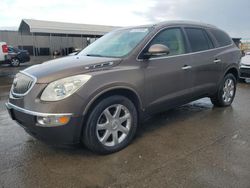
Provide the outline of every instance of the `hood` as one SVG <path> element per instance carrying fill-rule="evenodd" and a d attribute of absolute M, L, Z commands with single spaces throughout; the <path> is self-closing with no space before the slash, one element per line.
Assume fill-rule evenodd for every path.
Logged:
<path fill-rule="evenodd" d="M 99 70 L 104 68 L 112 67 L 119 63 L 122 59 L 114 58 L 99 57 L 79 56 L 68 56 L 66 57 L 60 58 L 48 61 L 41 64 L 32 66 L 24 70 L 24 72 L 25 72 L 36 77 L 37 79 L 37 83 L 49 83 L 49 82 L 70 76 L 79 74 L 83 74 L 92 71 Z"/>
<path fill-rule="evenodd" d="M 242 57 L 241 62 L 241 64 L 245 65 L 250 66 L 250 55 L 244 55 L 246 56 Z"/>

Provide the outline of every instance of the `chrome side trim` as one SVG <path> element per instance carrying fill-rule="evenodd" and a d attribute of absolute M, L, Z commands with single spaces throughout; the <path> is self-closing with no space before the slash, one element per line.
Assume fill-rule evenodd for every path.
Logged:
<path fill-rule="evenodd" d="M 52 116 L 73 116 L 73 114 L 71 113 L 44 113 L 38 112 L 27 110 L 23 108 L 17 106 L 8 102 L 8 103 L 5 104 L 7 109 L 13 109 L 23 113 L 35 116 L 45 117 Z"/>
<path fill-rule="evenodd" d="M 231 46 L 233 46 L 233 44 L 232 44 L 225 46 L 216 48 L 208 49 L 210 50 L 205 50 L 197 52 L 193 52 L 177 55 L 167 56 L 159 57 L 155 57 L 148 59 L 149 61 L 161 59 L 167 59 L 175 57 L 185 56 L 190 55 L 199 54 L 211 51 L 213 51 L 221 49 L 227 48 Z M 138 61 L 143 61 L 143 59 L 135 59 Z M 138 56 L 139 58 L 139 55 Z"/>
<path fill-rule="evenodd" d="M 18 94 L 13 92 L 13 85 L 12 83 L 11 90 L 12 95 L 14 95 L 16 97 L 22 97 L 28 94 L 34 86 L 36 84 L 37 80 L 38 79 L 34 76 L 30 74 L 23 71 L 20 71 L 20 73 L 27 75 L 27 76 L 32 78 L 33 80 L 33 82 L 31 86 L 26 92 L 22 94 Z"/>

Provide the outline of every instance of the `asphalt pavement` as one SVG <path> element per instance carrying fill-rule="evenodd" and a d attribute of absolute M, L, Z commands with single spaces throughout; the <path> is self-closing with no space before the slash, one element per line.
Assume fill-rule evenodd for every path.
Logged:
<path fill-rule="evenodd" d="M 7 188 L 22 187 L 26 188 L 45 187 L 138 187 L 188 187 L 193 188 L 197 187 L 250 188 L 250 118 L 249 114 L 250 106 L 250 83 L 239 83 L 235 100 L 231 107 L 225 108 L 214 108 L 209 99 L 205 98 L 151 117 L 140 126 L 137 136 L 129 146 L 120 152 L 104 156 L 97 155 L 78 145 L 73 147 L 67 148 L 52 147 L 41 142 L 28 135 L 21 127 L 11 120 L 4 106 L 7 99 L 10 86 L 5 76 L 0 86 L 0 188 Z"/>

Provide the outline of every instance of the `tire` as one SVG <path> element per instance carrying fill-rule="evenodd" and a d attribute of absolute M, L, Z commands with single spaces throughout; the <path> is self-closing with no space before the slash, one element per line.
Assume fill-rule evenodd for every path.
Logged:
<path fill-rule="evenodd" d="M 14 67 L 18 67 L 20 64 L 20 60 L 18 58 L 14 58 L 10 60 L 10 65 Z"/>
<path fill-rule="evenodd" d="M 225 107 L 230 106 L 234 99 L 236 91 L 236 87 L 237 83 L 235 76 L 233 74 L 229 73 L 223 79 L 223 80 L 220 85 L 215 95 L 210 98 L 212 103 L 216 106 L 221 107 Z"/>
<path fill-rule="evenodd" d="M 115 95 L 102 99 L 90 112 L 87 118 L 85 126 L 84 124 L 82 141 L 85 146 L 92 151 L 96 153 L 103 154 L 108 154 L 116 152 L 124 148 L 131 142 L 135 135 L 137 128 L 138 119 L 137 110 L 133 103 L 127 98 L 119 95 Z M 119 111 L 121 113 L 115 113 Z"/>

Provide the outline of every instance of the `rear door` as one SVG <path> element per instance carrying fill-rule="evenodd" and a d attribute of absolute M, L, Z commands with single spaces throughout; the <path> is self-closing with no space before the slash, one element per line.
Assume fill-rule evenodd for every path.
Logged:
<path fill-rule="evenodd" d="M 189 56 L 186 53 L 186 44 L 182 29 L 180 28 L 169 28 L 163 30 L 157 34 L 149 44 L 144 50 L 145 53 L 151 45 L 156 44 L 162 44 L 167 46 L 170 50 L 170 52 L 167 56 L 153 57 L 148 60 L 144 60 L 145 68 L 145 91 L 148 108 L 149 110 L 154 112 L 158 110 L 160 111 L 161 107 L 165 109 L 182 103 L 189 100 L 192 86 L 192 81 L 190 71 L 187 67 L 190 60 Z"/>
<path fill-rule="evenodd" d="M 215 45 L 213 41 L 205 29 L 201 28 L 193 28 L 187 27 L 185 30 L 189 43 L 191 50 L 191 68 L 193 83 L 193 91 L 194 95 L 198 97 L 208 94 L 212 92 L 216 89 L 218 81 L 220 78 L 222 70 L 222 66 L 221 61 L 217 56 L 217 50 L 215 49 Z"/>

